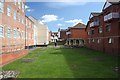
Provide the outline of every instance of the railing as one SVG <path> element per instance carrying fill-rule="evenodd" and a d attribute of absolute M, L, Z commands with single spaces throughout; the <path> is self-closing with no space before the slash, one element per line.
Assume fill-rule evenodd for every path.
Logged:
<path fill-rule="evenodd" d="M 94 22 L 90 23 L 90 27 L 100 26 L 99 25 L 99 21 Z"/>
<path fill-rule="evenodd" d="M 114 12 L 110 13 L 105 16 L 104 17 L 104 21 L 107 21 L 114 18 L 119 18 L 120 16 L 118 12 Z"/>

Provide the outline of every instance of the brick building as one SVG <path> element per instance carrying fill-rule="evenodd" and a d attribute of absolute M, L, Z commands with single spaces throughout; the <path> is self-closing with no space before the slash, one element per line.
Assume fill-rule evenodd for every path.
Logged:
<path fill-rule="evenodd" d="M 60 29 L 59 33 L 60 31 L 60 38 L 58 38 L 62 41 L 66 41 L 67 37 L 66 33 L 67 31 L 67 29 Z"/>
<path fill-rule="evenodd" d="M 80 23 L 78 23 L 78 24 L 72 27 L 69 27 L 66 32 L 67 37 L 66 44 L 66 45 L 71 46 L 84 46 L 84 41 L 86 38 L 85 26 L 86 27 L 84 24 Z"/>
<path fill-rule="evenodd" d="M 87 25 L 86 30 L 88 34 L 87 37 L 86 44 L 88 48 L 89 46 L 89 48 L 101 51 L 108 53 L 115 54 L 120 53 L 120 2 L 113 2 L 107 1 L 104 6 L 102 12 L 96 15 L 96 13 L 91 13 L 90 18 Z"/>
<path fill-rule="evenodd" d="M 0 66 L 2 66 L 22 57 L 28 54 L 28 52 L 29 51 L 25 50 L 25 4 L 24 0 L 14 1 L 16 0 L 9 2 L 11 1 L 7 2 L 6 0 L 0 0 Z"/>
<path fill-rule="evenodd" d="M 25 33 L 26 31 L 25 40 L 25 47 L 28 48 L 32 48 L 34 45 L 34 23 L 30 18 L 26 16 L 25 18 L 26 22 L 26 26 Z"/>
<path fill-rule="evenodd" d="M 0 0 L 0 17 L 1 15 L 0 22 L 0 41 L 1 49 L 0 49 L 2 53 L 16 51 L 24 49 L 25 43 L 25 20 L 24 22 L 25 18 L 25 5 L 24 0 L 16 2 L 4 2 L 4 0 Z"/>

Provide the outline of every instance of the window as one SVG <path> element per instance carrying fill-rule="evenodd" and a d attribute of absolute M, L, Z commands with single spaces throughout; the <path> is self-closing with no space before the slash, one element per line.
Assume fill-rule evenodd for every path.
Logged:
<path fill-rule="evenodd" d="M 25 35 L 23 31 L 22 32 L 22 39 L 26 38 L 25 37 L 24 35 Z"/>
<path fill-rule="evenodd" d="M 110 44 L 114 43 L 114 39 L 112 38 L 108 38 L 108 43 Z"/>
<path fill-rule="evenodd" d="M 109 32 L 110 32 L 111 28 L 110 24 L 106 26 L 106 31 Z"/>
<path fill-rule="evenodd" d="M 94 34 L 94 30 L 91 31 L 92 35 Z"/>
<path fill-rule="evenodd" d="M 16 20 L 16 11 L 14 11 L 14 20 Z"/>
<path fill-rule="evenodd" d="M 97 42 L 99 44 L 101 40 L 102 39 L 98 39 Z"/>
<path fill-rule="evenodd" d="M 16 35 L 16 30 L 14 28 L 14 38 L 18 37 Z"/>
<path fill-rule="evenodd" d="M 21 4 L 20 5 L 21 1 L 21 0 L 18 0 L 18 6 L 20 10 Z"/>
<path fill-rule="evenodd" d="M 0 0 L 0 13 L 3 13 L 4 11 L 4 3 Z"/>
<path fill-rule="evenodd" d="M 99 33 L 102 33 L 103 31 L 102 27 L 99 28 Z"/>
<path fill-rule="evenodd" d="M 88 31 L 88 35 L 90 35 L 90 31 Z"/>
<path fill-rule="evenodd" d="M 4 37 L 4 27 L 0 26 L 0 37 Z"/>
<path fill-rule="evenodd" d="M 22 19 L 22 24 L 24 24 L 24 16 Z"/>
<path fill-rule="evenodd" d="M 23 2 L 22 3 L 22 9 L 23 13 L 25 9 L 25 6 Z"/>
<path fill-rule="evenodd" d="M 18 38 L 20 38 L 20 31 L 18 31 Z"/>
<path fill-rule="evenodd" d="M 7 33 L 8 38 L 12 37 L 11 36 L 11 29 L 9 27 Z"/>
<path fill-rule="evenodd" d="M 15 0 L 14 0 L 14 1 L 15 6 L 17 1 Z"/>
<path fill-rule="evenodd" d="M 94 39 L 92 39 L 92 42 L 94 42 Z"/>
<path fill-rule="evenodd" d="M 20 22 L 20 13 L 18 13 L 18 22 Z"/>
<path fill-rule="evenodd" d="M 7 9 L 7 15 L 10 16 L 11 16 L 10 11 L 11 13 L 10 6 L 8 6 Z"/>

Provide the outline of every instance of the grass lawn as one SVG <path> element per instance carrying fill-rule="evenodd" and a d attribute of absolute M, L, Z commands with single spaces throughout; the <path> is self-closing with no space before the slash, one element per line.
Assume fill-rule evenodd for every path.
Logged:
<path fill-rule="evenodd" d="M 103 53 L 84 48 L 74 48 L 76 49 L 70 48 L 39 48 L 31 52 L 26 56 L 3 67 L 3 70 L 16 70 L 20 72 L 18 78 L 117 78 L 117 72 L 114 71 L 114 69 L 117 65 L 117 61 L 118 61 L 116 57 L 114 56 L 107 55 Z M 33 62 L 24 62 L 25 59 L 33 59 Z"/>

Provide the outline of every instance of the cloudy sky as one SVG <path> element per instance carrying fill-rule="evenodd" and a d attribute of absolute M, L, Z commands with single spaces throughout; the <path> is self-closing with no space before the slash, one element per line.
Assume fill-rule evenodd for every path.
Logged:
<path fill-rule="evenodd" d="M 86 24 L 87 24 L 88 19 L 91 12 L 100 12 L 102 9 L 105 2 L 101 1 L 103 2 L 96 2 L 92 1 L 94 2 L 26 2 L 27 10 L 26 15 L 28 16 L 32 16 L 40 21 L 45 24 L 48 24 L 49 30 L 52 31 L 56 31 L 59 29 L 57 28 L 66 29 L 68 27 L 70 27 L 80 22 Z"/>

